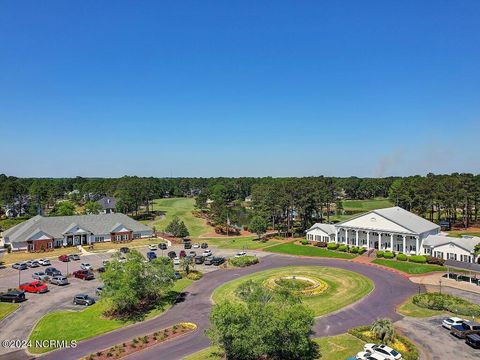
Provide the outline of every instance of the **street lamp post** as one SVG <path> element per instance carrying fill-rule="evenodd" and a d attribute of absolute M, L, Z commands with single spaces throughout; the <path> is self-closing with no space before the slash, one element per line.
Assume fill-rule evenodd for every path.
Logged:
<path fill-rule="evenodd" d="M 442 280 L 440 278 L 439 283 L 439 289 L 440 295 L 442 292 L 442 286 L 441 288 L 442 284 Z"/>
<path fill-rule="evenodd" d="M 19 267 L 18 272 L 18 284 L 20 287 L 21 281 L 21 271 Z"/>

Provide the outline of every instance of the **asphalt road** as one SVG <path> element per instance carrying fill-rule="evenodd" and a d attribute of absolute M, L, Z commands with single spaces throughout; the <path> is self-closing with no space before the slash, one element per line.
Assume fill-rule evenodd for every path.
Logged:
<path fill-rule="evenodd" d="M 263 258 L 260 264 L 243 269 L 221 270 L 208 273 L 201 280 L 194 283 L 186 289 L 187 293 L 185 301 L 177 304 L 161 316 L 151 320 L 129 326 L 107 334 L 83 341 L 74 349 L 63 349 L 47 354 L 41 358 L 63 360 L 80 358 L 89 354 L 158 330 L 180 322 L 193 322 L 197 324 L 198 328 L 196 332 L 153 347 L 130 356 L 131 359 L 150 359 L 155 358 L 169 360 L 181 359 L 187 355 L 207 347 L 210 343 L 203 333 L 209 324 L 208 317 L 212 306 L 211 295 L 215 288 L 228 281 L 254 272 L 277 267 L 296 265 L 316 265 L 336 267 L 354 271 L 364 275 L 373 280 L 375 284 L 375 289 L 371 294 L 354 304 L 337 312 L 317 319 L 314 328 L 317 336 L 329 336 L 343 333 L 353 326 L 368 324 L 381 317 L 388 317 L 394 320 L 398 320 L 402 317 L 395 312 L 395 307 L 418 290 L 418 286 L 407 279 L 394 273 L 366 265 L 342 260 L 321 258 L 317 259 L 275 255 L 268 255 Z"/>

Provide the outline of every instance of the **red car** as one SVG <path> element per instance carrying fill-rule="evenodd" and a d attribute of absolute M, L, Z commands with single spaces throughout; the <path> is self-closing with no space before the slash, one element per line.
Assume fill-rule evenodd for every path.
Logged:
<path fill-rule="evenodd" d="M 183 250 L 182 249 L 179 253 L 179 257 L 182 258 L 182 257 L 186 257 L 186 252 Z"/>
<path fill-rule="evenodd" d="M 68 262 L 70 261 L 70 257 L 67 255 L 62 255 L 58 257 L 59 260 L 63 262 Z"/>
<path fill-rule="evenodd" d="M 74 277 L 77 278 L 85 280 L 91 280 L 95 278 L 93 272 L 92 272 L 88 270 L 80 270 L 73 272 Z"/>
<path fill-rule="evenodd" d="M 42 282 L 38 281 L 33 281 L 33 282 L 21 284 L 19 287 L 20 290 L 31 293 L 44 293 L 48 291 L 48 286 Z"/>

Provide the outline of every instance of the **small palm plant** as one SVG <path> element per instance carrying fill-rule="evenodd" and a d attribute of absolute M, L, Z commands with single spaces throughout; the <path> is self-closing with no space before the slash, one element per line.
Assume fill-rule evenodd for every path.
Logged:
<path fill-rule="evenodd" d="M 180 268 L 188 275 L 190 271 L 190 270 L 194 269 L 195 265 L 195 263 L 192 257 L 183 257 L 181 260 L 180 264 Z"/>
<path fill-rule="evenodd" d="M 383 318 L 385 319 L 379 319 L 374 322 L 371 328 L 371 330 L 376 338 L 380 340 L 384 343 L 388 343 L 392 342 L 395 336 L 395 332 L 392 321 L 387 318 Z"/>

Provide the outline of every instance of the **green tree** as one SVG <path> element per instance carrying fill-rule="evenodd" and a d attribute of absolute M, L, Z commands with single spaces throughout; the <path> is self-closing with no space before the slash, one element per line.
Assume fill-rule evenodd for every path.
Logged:
<path fill-rule="evenodd" d="M 267 229 L 267 222 L 262 217 L 258 216 L 254 216 L 251 220 L 249 226 L 249 231 L 253 232 L 253 233 L 257 234 L 258 238 L 262 238 L 262 237 L 265 233 Z"/>
<path fill-rule="evenodd" d="M 184 256 L 180 261 L 180 268 L 188 275 L 190 272 L 191 269 L 192 271 L 195 267 L 195 262 L 192 257 L 188 256 Z"/>
<path fill-rule="evenodd" d="M 85 205 L 85 206 L 84 210 L 85 214 L 99 214 L 102 210 L 102 206 L 98 203 L 94 201 L 88 201 Z"/>
<path fill-rule="evenodd" d="M 185 237 L 189 236 L 189 232 L 186 226 L 183 221 L 182 221 L 176 216 L 175 216 L 165 229 L 165 231 L 175 237 Z"/>
<path fill-rule="evenodd" d="M 387 318 L 382 318 L 384 319 L 379 319 L 375 321 L 372 325 L 371 330 L 377 339 L 382 341 L 384 343 L 389 343 L 393 340 L 395 335 L 395 331 L 391 320 Z"/>
<path fill-rule="evenodd" d="M 56 204 L 52 210 L 50 214 L 50 215 L 57 216 L 70 216 L 75 215 L 75 206 L 72 202 L 67 200 L 68 201 L 62 201 Z"/>

